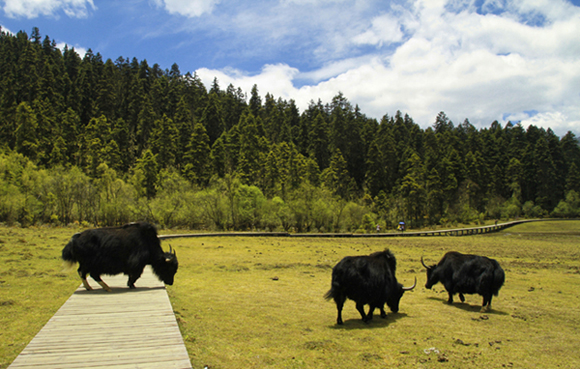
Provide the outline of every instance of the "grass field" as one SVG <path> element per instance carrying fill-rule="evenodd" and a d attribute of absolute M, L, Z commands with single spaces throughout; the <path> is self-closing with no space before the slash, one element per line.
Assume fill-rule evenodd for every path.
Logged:
<path fill-rule="evenodd" d="M 165 249 L 170 243 L 176 250 L 180 264 L 175 283 L 168 291 L 194 368 L 358 368 L 410 367 L 415 368 L 523 368 L 580 367 L 580 295 L 580 221 L 555 221 L 520 225 L 496 234 L 461 237 L 338 239 L 292 238 L 195 238 L 163 241 Z M 0 343 L 0 368 L 6 367 L 80 283 L 75 273 L 62 274 L 59 251 L 77 229 L 26 229 L 0 228 Z M 363 323 L 351 300 L 346 302 L 343 312 L 344 326 L 336 326 L 336 308 L 333 302 L 324 300 L 323 295 L 330 288 L 331 269 L 343 256 L 367 254 L 390 248 L 398 259 L 397 279 L 405 285 L 410 285 L 417 276 L 417 288 L 403 296 L 398 314 L 389 313 L 386 320 L 377 316 L 368 324 Z M 425 290 L 425 272 L 419 261 L 422 254 L 428 264 L 436 263 L 445 252 L 450 250 L 487 255 L 498 260 L 506 272 L 506 283 L 494 299 L 491 312 L 480 314 L 481 296 L 467 295 L 465 304 L 446 305 L 447 294 L 439 283 L 431 290 Z"/>

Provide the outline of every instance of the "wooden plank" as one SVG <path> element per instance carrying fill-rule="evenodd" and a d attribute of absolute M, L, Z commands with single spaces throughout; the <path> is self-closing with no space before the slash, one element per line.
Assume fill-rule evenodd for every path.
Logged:
<path fill-rule="evenodd" d="M 142 276 L 136 283 L 137 289 L 132 290 L 126 287 L 126 276 L 122 275 L 102 278 L 111 288 L 113 292 L 106 292 L 97 283 L 90 283 L 95 290 L 87 291 L 81 285 L 25 348 L 9 367 L 10 369 L 23 368 L 48 369 L 57 368 L 122 368 L 192 368 L 164 286 L 147 266 Z"/>

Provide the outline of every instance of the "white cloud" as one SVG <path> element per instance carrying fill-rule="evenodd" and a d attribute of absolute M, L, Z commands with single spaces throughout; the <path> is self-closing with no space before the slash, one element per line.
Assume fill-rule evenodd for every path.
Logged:
<path fill-rule="evenodd" d="M 531 125 L 538 127 L 551 128 L 554 132 L 560 136 L 564 135 L 568 131 L 576 132 L 577 137 L 579 132 L 580 120 L 572 120 L 565 114 L 559 111 L 554 112 L 547 112 L 535 115 L 521 120 L 522 126 L 526 128 Z"/>
<path fill-rule="evenodd" d="M 57 12 L 62 11 L 69 17 L 74 18 L 83 18 L 88 16 L 89 8 L 96 9 L 93 0 L 3 0 L 4 5 L 3 9 L 8 17 L 18 17 L 35 18 L 39 16 L 56 16 Z"/>
<path fill-rule="evenodd" d="M 247 75 L 238 70 L 226 70 L 222 71 L 212 70 L 205 68 L 198 69 L 196 72 L 205 86 L 211 86 L 215 77 L 218 79 L 220 88 L 224 89 L 230 84 L 240 88 L 244 91 L 249 93 L 254 85 L 257 85 L 261 94 L 271 93 L 273 96 L 288 99 L 292 98 L 296 89 L 292 86 L 292 81 L 299 71 L 284 64 L 277 64 L 275 65 L 266 65 L 262 68 L 261 73 L 253 76 Z"/>
<path fill-rule="evenodd" d="M 79 46 L 72 46 L 67 44 L 63 42 L 59 42 L 61 43 L 57 43 L 56 47 L 62 51 L 64 51 L 65 46 L 67 46 L 69 50 L 73 48 L 74 47 L 75 52 L 79 55 L 81 59 L 84 58 L 85 55 L 87 51 L 87 49 Z"/>
<path fill-rule="evenodd" d="M 213 11 L 214 7 L 220 0 L 154 0 L 158 6 L 162 6 L 171 14 L 176 14 L 187 17 L 198 17 L 206 13 L 210 13 Z"/>
<path fill-rule="evenodd" d="M 353 41 L 357 44 L 366 44 L 382 46 L 383 42 L 388 44 L 402 41 L 403 35 L 398 20 L 393 16 L 389 14 L 384 14 L 373 19 L 371 23 L 371 27 L 363 33 L 354 37 Z"/>
<path fill-rule="evenodd" d="M 378 46 L 372 54 L 343 58 L 336 57 L 347 53 L 335 53 L 335 57 L 313 71 L 301 72 L 285 64 L 268 65 L 256 75 L 204 69 L 198 71 L 205 83 L 210 83 L 217 74 L 221 86 L 231 83 L 248 92 L 255 83 L 262 94 L 269 92 L 277 96 L 294 99 L 301 110 L 307 108 L 310 100 L 329 102 L 339 91 L 368 116 L 379 118 L 385 114 L 392 115 L 398 110 L 409 114 L 422 128 L 432 125 L 439 111 L 443 111 L 458 125 L 466 118 L 479 127 L 487 127 L 493 121 L 521 120 L 523 125 L 533 124 L 545 128 L 551 127 L 559 136 L 570 130 L 580 136 L 580 44 L 577 36 L 580 32 L 580 9 L 562 1 L 536 0 L 532 3 L 524 1 L 500 2 L 494 6 L 504 6 L 505 14 L 479 14 L 469 5 L 459 12 L 448 11 L 443 0 L 418 0 L 402 11 L 398 9 L 389 14 L 377 15 L 363 27 L 351 27 L 356 31 L 349 40 L 341 38 L 345 50 L 357 45 Z M 532 11 L 550 20 L 542 25 L 528 25 L 520 19 Z M 316 37 L 329 41 L 314 52 L 332 53 L 328 46 L 341 37 L 335 33 L 322 33 Z M 382 52 L 379 46 L 394 42 L 402 43 L 396 49 Z M 313 84 L 296 87 L 297 80 L 311 80 Z M 532 117 L 525 111 L 539 111 Z M 330 31 L 333 27 L 319 27 Z M 341 36 L 348 36 L 350 32 L 343 32 Z M 493 7 L 488 1 L 485 6 Z"/>
<path fill-rule="evenodd" d="M 2 32 L 3 32 L 9 35 L 14 35 L 16 34 L 4 26 L 2 25 L 0 25 L 0 26 L 2 30 Z"/>

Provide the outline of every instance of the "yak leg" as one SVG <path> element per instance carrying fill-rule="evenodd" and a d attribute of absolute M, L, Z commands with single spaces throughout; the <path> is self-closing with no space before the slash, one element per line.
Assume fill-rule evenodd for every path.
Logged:
<path fill-rule="evenodd" d="M 142 270 L 134 273 L 129 273 L 129 276 L 127 284 L 129 288 L 134 289 L 136 288 L 134 284 L 135 283 L 137 279 L 139 279 L 142 273 Z"/>
<path fill-rule="evenodd" d="M 100 284 L 102 288 L 108 292 L 110 292 L 112 291 L 110 287 L 100 278 L 100 275 L 91 273 L 92 274 L 90 274 L 93 279 Z"/>
<path fill-rule="evenodd" d="M 373 319 L 373 315 L 374 313 L 375 307 L 374 305 L 370 305 L 369 307 L 369 311 L 366 318 L 366 321 L 369 321 Z"/>
<path fill-rule="evenodd" d="M 342 315 L 342 311 L 346 297 L 342 296 L 339 296 L 334 298 L 337 308 L 338 314 L 337 319 L 337 323 L 338 325 L 342 325 L 343 324 Z"/>
<path fill-rule="evenodd" d="M 134 289 L 136 288 L 134 284 L 135 282 L 140 276 L 138 276 L 130 275 L 128 280 L 127 285 L 130 289 Z"/>
<path fill-rule="evenodd" d="M 387 317 L 387 315 L 384 309 L 384 305 L 383 305 L 379 308 L 380 310 L 380 315 L 382 319 L 383 317 L 383 319 Z"/>
<path fill-rule="evenodd" d="M 461 293 L 459 293 L 459 297 L 462 303 L 465 302 L 465 298 L 463 294 Z"/>
<path fill-rule="evenodd" d="M 364 311 L 364 304 L 358 303 L 357 301 L 356 306 L 356 308 L 359 312 L 361 315 L 363 321 L 367 322 L 368 320 L 367 316 Z M 371 314 L 371 318 L 372 320 L 372 316 Z"/>
<path fill-rule="evenodd" d="M 88 283 L 86 279 L 86 277 L 87 273 L 80 270 L 80 268 L 79 267 L 78 273 L 82 281 L 84 288 L 89 291 L 93 289 L 92 288 Z"/>
<path fill-rule="evenodd" d="M 489 297 L 484 296 L 483 298 L 483 302 L 482 307 L 480 311 L 481 313 L 491 310 L 491 303 L 492 297 L 490 294 Z"/>
<path fill-rule="evenodd" d="M 449 297 L 447 302 L 448 304 L 452 304 L 453 302 L 453 294 L 452 292 L 448 292 Z"/>

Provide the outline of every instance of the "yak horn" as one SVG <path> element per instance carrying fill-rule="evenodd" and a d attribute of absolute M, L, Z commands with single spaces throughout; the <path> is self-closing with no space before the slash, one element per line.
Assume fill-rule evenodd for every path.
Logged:
<path fill-rule="evenodd" d="M 421 262 L 424 267 L 428 270 L 431 269 L 431 268 L 426 265 L 423 260 L 423 256 L 421 256 Z"/>
<path fill-rule="evenodd" d="M 417 278 L 415 276 L 415 281 L 413 285 L 414 286 L 408 287 L 404 287 L 402 288 L 404 292 L 405 291 L 409 291 L 415 288 L 417 282 Z"/>
<path fill-rule="evenodd" d="M 175 258 L 176 257 L 175 250 L 172 249 L 171 245 L 169 245 L 169 252 L 172 256 L 173 257 L 169 257 L 165 259 L 167 261 L 165 262 L 170 262 L 172 258 Z"/>

